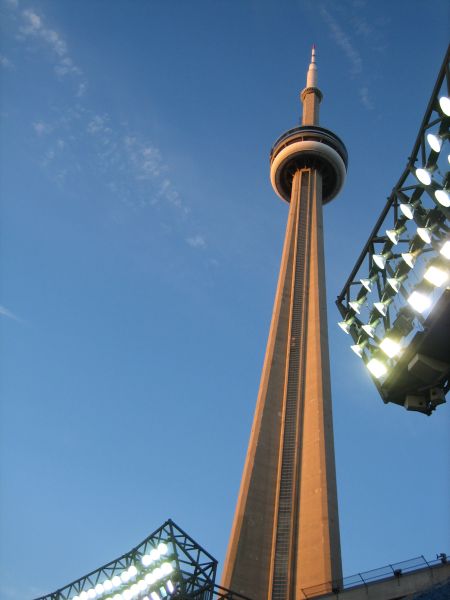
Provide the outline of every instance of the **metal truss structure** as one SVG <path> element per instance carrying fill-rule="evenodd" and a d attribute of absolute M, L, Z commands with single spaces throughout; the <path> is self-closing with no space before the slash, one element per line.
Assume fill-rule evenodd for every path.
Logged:
<path fill-rule="evenodd" d="M 450 213 L 449 133 L 450 117 L 450 47 L 446 54 L 410 156 L 405 169 L 393 190 L 336 303 L 343 319 L 338 325 L 353 338 L 352 350 L 363 359 L 384 402 L 392 402 L 428 415 L 443 401 L 449 389 L 450 357 L 450 292 L 448 288 L 450 257 L 449 225 Z"/>
<path fill-rule="evenodd" d="M 217 561 L 170 519 L 134 548 L 118 558 L 61 588 L 36 600 L 178 600 L 251 600 L 215 584 Z"/>

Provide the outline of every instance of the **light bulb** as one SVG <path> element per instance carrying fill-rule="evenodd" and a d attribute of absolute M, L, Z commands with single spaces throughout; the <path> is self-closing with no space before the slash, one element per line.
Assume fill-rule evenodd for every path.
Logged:
<path fill-rule="evenodd" d="M 412 307 L 415 310 L 420 313 L 422 313 L 431 306 L 431 298 L 427 295 L 417 291 L 413 291 L 408 298 L 408 302 Z"/>
<path fill-rule="evenodd" d="M 401 347 L 399 343 L 395 341 L 388 337 L 385 337 L 380 344 L 380 347 L 386 355 L 390 358 L 392 358 L 397 355 L 400 351 Z"/>
<path fill-rule="evenodd" d="M 442 254 L 445 258 L 450 260 L 450 241 L 446 241 L 443 245 L 440 250 L 440 254 Z"/>
<path fill-rule="evenodd" d="M 367 367 L 369 370 L 377 379 L 381 377 L 386 374 L 387 370 L 386 366 L 379 360 L 375 358 L 373 358 L 367 363 Z"/>
<path fill-rule="evenodd" d="M 349 323 L 345 321 L 340 321 L 342 322 L 338 322 L 339 327 L 347 334 L 349 334 L 350 330 L 350 325 Z"/>
<path fill-rule="evenodd" d="M 351 348 L 354 353 L 361 358 L 363 355 L 363 349 L 360 344 L 354 344 L 356 345 L 352 345 Z"/>
<path fill-rule="evenodd" d="M 426 169 L 422 168 L 418 168 L 415 172 L 417 178 L 422 184 L 426 185 L 430 185 L 430 184 L 432 180 L 430 172 Z"/>
<path fill-rule="evenodd" d="M 387 305 L 382 302 L 376 302 L 375 301 L 374 306 L 382 316 L 386 316 L 387 312 Z"/>
<path fill-rule="evenodd" d="M 442 145 L 442 138 L 438 135 L 432 133 L 428 133 L 427 135 L 427 139 L 428 143 L 432 150 L 436 152 L 440 152 Z"/>
<path fill-rule="evenodd" d="M 442 96 L 439 100 L 439 104 L 442 110 L 446 116 L 450 116 L 450 100 L 448 97 Z"/>
<path fill-rule="evenodd" d="M 399 291 L 401 287 L 401 283 L 398 279 L 394 278 L 387 278 L 387 282 L 392 288 L 395 292 L 398 292 Z"/>
<path fill-rule="evenodd" d="M 431 231 L 428 227 L 423 228 L 419 227 L 417 229 L 417 233 L 422 240 L 426 243 L 430 244 L 432 239 L 431 235 Z"/>
<path fill-rule="evenodd" d="M 439 189 L 435 191 L 435 197 L 438 202 L 443 206 L 447 208 L 450 207 L 450 197 L 447 191 Z"/>
<path fill-rule="evenodd" d="M 411 268 L 413 268 L 416 260 L 414 254 L 407 252 L 409 253 L 402 253 L 401 255 L 406 264 Z"/>
<path fill-rule="evenodd" d="M 442 286 L 448 279 L 448 273 L 442 269 L 435 266 L 430 266 L 425 273 L 424 276 L 425 279 L 435 286 L 438 287 Z"/>
<path fill-rule="evenodd" d="M 172 565 L 168 562 L 164 562 L 161 566 L 161 569 L 164 575 L 170 574 L 173 570 L 173 569 Z"/>
<path fill-rule="evenodd" d="M 372 338 L 374 337 L 375 327 L 374 327 L 371 325 L 367 324 L 362 326 L 362 329 Z"/>
<path fill-rule="evenodd" d="M 164 555 L 167 554 L 168 550 L 168 549 L 167 545 L 163 542 L 161 542 L 158 546 L 158 551 L 160 555 Z"/>
<path fill-rule="evenodd" d="M 414 208 L 411 204 L 405 203 L 401 203 L 399 206 L 401 211 L 404 215 L 407 218 L 411 220 L 414 216 Z"/>
<path fill-rule="evenodd" d="M 361 305 L 356 301 L 351 301 L 350 300 L 349 305 L 357 314 L 360 314 L 360 309 Z"/>
<path fill-rule="evenodd" d="M 374 254 L 372 257 L 375 263 L 380 269 L 384 269 L 386 264 L 386 257 L 383 255 L 378 254 Z"/>
<path fill-rule="evenodd" d="M 143 566 L 147 567 L 148 566 L 153 562 L 150 556 L 150 555 L 146 555 L 148 554 L 142 556 L 141 561 L 143 565 Z"/>
<path fill-rule="evenodd" d="M 399 235 L 395 229 L 390 229 L 392 230 L 386 230 L 386 234 L 387 236 L 394 245 L 395 245 L 398 243 L 399 239 Z"/>
<path fill-rule="evenodd" d="M 128 568 L 128 572 L 130 576 L 131 577 L 132 577 L 136 576 L 137 572 L 138 572 L 136 567 L 133 565 L 132 565 Z"/>
<path fill-rule="evenodd" d="M 120 577 L 116 575 L 116 576 L 113 577 L 111 581 L 114 587 L 116 587 L 120 586 L 122 582 Z"/>

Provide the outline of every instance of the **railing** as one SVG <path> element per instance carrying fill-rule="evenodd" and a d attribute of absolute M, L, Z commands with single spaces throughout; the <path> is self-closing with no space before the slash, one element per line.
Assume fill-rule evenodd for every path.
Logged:
<path fill-rule="evenodd" d="M 441 554 L 434 560 L 428 561 L 422 556 L 403 561 L 360 573 L 340 579 L 326 582 L 318 585 L 302 589 L 305 598 L 319 597 L 323 595 L 334 594 L 338 595 L 338 593 L 351 588 L 367 585 L 379 581 L 396 578 L 408 573 L 434 567 L 438 565 L 447 563 L 447 554 Z"/>

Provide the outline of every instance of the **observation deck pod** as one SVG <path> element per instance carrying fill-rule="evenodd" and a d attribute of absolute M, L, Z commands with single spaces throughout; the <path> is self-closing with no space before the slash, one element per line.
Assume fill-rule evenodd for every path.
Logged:
<path fill-rule="evenodd" d="M 407 165 L 392 192 L 336 303 L 343 319 L 338 325 L 353 339 L 352 351 L 363 360 L 384 402 L 392 402 L 403 406 L 407 409 L 429 415 L 439 405 L 445 402 L 445 396 L 449 390 L 450 346 L 450 118 L 450 46 L 442 65 Z"/>
<path fill-rule="evenodd" d="M 186 600 L 190 599 L 201 600 L 251 600 L 215 584 L 217 561 L 170 519 L 137 546 L 120 557 L 55 591 L 36 600 Z"/>

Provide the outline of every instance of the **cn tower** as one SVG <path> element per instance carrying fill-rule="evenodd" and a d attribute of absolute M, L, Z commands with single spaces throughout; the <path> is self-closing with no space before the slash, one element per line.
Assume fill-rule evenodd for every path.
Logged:
<path fill-rule="evenodd" d="M 347 151 L 341 140 L 329 130 L 319 126 L 319 110 L 322 94 L 318 86 L 314 46 L 305 87 L 300 95 L 303 108 L 302 125 L 286 131 L 275 143 L 270 154 L 270 175 L 272 186 L 279 197 L 289 203 L 289 213 L 271 324 L 252 429 L 224 568 L 223 585 L 256 600 L 297 600 L 304 597 L 303 589 L 342 578 L 333 432 L 327 321 L 322 206 L 332 200 L 343 187 L 347 168 Z"/>

